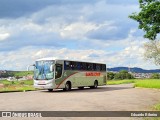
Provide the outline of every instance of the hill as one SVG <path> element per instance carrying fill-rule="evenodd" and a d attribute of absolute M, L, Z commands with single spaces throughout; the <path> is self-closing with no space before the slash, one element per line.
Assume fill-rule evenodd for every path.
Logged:
<path fill-rule="evenodd" d="M 146 70 L 141 68 L 135 67 L 131 68 L 130 69 L 131 72 L 140 73 L 160 73 L 160 69 Z M 129 71 L 129 68 L 127 67 L 116 67 L 112 68 L 107 68 L 107 72 L 108 71 L 118 72 L 122 70 L 126 70 Z"/>

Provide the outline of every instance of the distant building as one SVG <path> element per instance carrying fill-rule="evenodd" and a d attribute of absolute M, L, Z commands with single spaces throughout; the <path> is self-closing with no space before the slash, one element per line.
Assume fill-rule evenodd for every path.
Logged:
<path fill-rule="evenodd" d="M 8 72 L 5 70 L 0 70 L 0 74 L 3 74 Z"/>
<path fill-rule="evenodd" d="M 13 81 L 17 79 L 14 77 L 8 77 L 7 80 L 9 81 Z"/>
<path fill-rule="evenodd" d="M 26 78 L 24 79 L 28 80 L 32 80 L 33 79 L 33 75 L 28 75 L 24 77 Z"/>
<path fill-rule="evenodd" d="M 130 73 L 136 78 L 150 78 L 152 74 L 153 73 Z"/>

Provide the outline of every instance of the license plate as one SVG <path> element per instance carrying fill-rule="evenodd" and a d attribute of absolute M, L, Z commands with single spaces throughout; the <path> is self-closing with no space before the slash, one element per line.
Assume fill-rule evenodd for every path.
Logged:
<path fill-rule="evenodd" d="M 38 85 L 39 84 L 45 84 L 45 81 L 39 81 Z"/>

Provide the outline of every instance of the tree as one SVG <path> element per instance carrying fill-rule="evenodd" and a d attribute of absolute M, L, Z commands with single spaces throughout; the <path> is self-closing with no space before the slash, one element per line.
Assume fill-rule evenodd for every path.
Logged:
<path fill-rule="evenodd" d="M 8 77 L 12 77 L 14 75 L 9 73 L 10 72 L 6 72 L 4 73 L 0 73 L 0 77 L 7 78 Z"/>
<path fill-rule="evenodd" d="M 130 19 L 136 20 L 139 24 L 139 29 L 142 29 L 145 33 L 144 37 L 149 39 L 151 40 L 155 40 L 157 36 L 160 32 L 160 0 L 139 0 L 139 3 L 141 11 L 138 13 L 134 13 L 128 17 L 132 18 Z"/>
<path fill-rule="evenodd" d="M 115 73 L 111 72 L 108 72 L 107 75 L 107 79 L 110 80 L 114 79 Z"/>
<path fill-rule="evenodd" d="M 127 72 L 129 71 L 124 70 L 120 71 L 120 72 L 115 74 L 114 79 L 121 79 L 119 80 L 128 79 L 133 79 L 134 78 L 133 75 L 132 75 L 129 73 Z"/>
<path fill-rule="evenodd" d="M 160 78 L 160 74 L 156 73 L 153 73 L 151 76 L 152 79 L 159 79 Z"/>
<path fill-rule="evenodd" d="M 144 54 L 144 58 L 147 60 L 153 60 L 156 65 L 160 65 L 160 41 L 156 40 L 154 41 L 150 41 L 144 44 L 144 51 L 145 49 Z"/>
<path fill-rule="evenodd" d="M 18 75 L 14 77 L 17 79 L 17 81 L 20 77 Z"/>

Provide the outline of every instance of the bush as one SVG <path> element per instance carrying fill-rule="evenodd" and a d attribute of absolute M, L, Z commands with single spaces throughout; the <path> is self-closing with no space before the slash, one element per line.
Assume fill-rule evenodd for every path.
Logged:
<path fill-rule="evenodd" d="M 115 75 L 116 74 L 112 72 L 108 72 L 107 75 L 107 79 L 110 80 L 114 79 Z"/>
<path fill-rule="evenodd" d="M 134 78 L 133 75 L 132 75 L 129 73 L 127 72 L 129 71 L 124 70 L 120 71 L 120 72 L 115 74 L 114 79 L 120 79 L 118 80 L 129 79 L 133 79 Z"/>
<path fill-rule="evenodd" d="M 151 76 L 152 79 L 159 79 L 160 78 L 160 74 L 156 73 L 153 73 Z"/>

